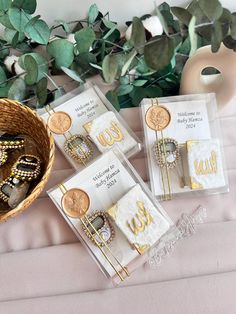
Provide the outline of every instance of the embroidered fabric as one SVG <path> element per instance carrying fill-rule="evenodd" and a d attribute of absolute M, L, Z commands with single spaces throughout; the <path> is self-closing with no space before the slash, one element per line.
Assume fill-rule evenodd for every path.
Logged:
<path fill-rule="evenodd" d="M 200 206 L 195 209 L 191 215 L 183 214 L 178 221 L 176 225 L 172 226 L 168 231 L 160 240 L 149 252 L 149 258 L 146 264 L 148 267 L 155 268 L 160 265 L 163 258 L 170 256 L 179 240 L 188 237 L 192 236 L 196 231 L 196 225 L 204 222 L 207 216 L 206 208 Z"/>

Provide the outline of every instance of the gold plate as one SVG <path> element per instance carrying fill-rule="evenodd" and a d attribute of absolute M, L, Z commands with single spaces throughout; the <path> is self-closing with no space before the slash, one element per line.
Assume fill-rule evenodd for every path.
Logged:
<path fill-rule="evenodd" d="M 166 128 L 169 124 L 171 120 L 171 115 L 169 111 L 164 107 L 159 105 L 154 105 L 149 108 L 146 113 L 145 119 L 148 126 L 150 128 L 156 131 L 161 131 Z"/>
<path fill-rule="evenodd" d="M 59 134 L 63 134 L 70 130 L 72 123 L 71 117 L 67 113 L 63 112 L 55 112 L 49 117 L 48 121 L 48 125 L 50 129 L 53 133 Z"/>
<path fill-rule="evenodd" d="M 77 188 L 73 188 L 73 189 L 68 190 L 64 195 L 62 199 L 62 206 L 66 214 L 72 218 L 81 218 L 85 215 L 88 210 L 90 206 L 90 199 L 88 195 L 85 191 L 82 190 Z"/>

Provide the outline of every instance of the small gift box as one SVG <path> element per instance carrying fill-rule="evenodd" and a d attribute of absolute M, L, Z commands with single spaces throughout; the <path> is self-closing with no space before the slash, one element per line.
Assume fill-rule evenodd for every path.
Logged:
<path fill-rule="evenodd" d="M 143 254 L 147 250 L 169 229 L 169 224 L 163 216 L 159 213 L 157 209 L 154 205 L 146 195 L 139 184 L 134 187 L 118 201 L 115 205 L 108 209 L 108 213 L 112 218 L 116 224 L 126 237 L 131 245 L 133 247 L 137 250 L 139 254 Z"/>
<path fill-rule="evenodd" d="M 129 158 L 141 150 L 142 146 L 140 141 L 98 87 L 92 84 L 84 84 L 53 102 L 43 108 L 39 109 L 38 112 L 47 124 L 54 137 L 55 142 L 64 155 L 76 170 L 81 170 L 94 160 L 99 156 L 117 144 L 121 150 Z M 88 133 L 90 136 L 90 141 L 88 138 Z"/>
<path fill-rule="evenodd" d="M 209 140 L 191 141 L 187 141 L 188 162 L 190 179 L 192 189 L 198 189 L 217 188 L 225 185 L 225 181 L 224 176 L 223 167 L 220 148 L 220 144 L 218 139 L 211 139 Z"/>
<path fill-rule="evenodd" d="M 116 116 L 113 112 L 106 112 L 92 121 L 84 125 L 85 130 L 87 131 L 90 137 L 97 147 L 101 153 L 105 152 L 110 149 L 113 145 L 117 144 L 123 153 L 126 153 L 133 149 L 137 144 L 133 137 L 129 134 L 125 127 L 120 123 Z"/>

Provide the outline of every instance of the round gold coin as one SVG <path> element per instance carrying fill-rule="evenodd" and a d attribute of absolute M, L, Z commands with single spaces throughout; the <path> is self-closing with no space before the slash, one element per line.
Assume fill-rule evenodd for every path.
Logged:
<path fill-rule="evenodd" d="M 70 128 L 72 124 L 72 122 L 71 118 L 68 113 L 62 112 L 55 112 L 49 117 L 48 121 L 48 125 L 50 129 L 53 133 L 59 134 L 63 134 L 67 132 Z"/>
<path fill-rule="evenodd" d="M 90 199 L 87 193 L 86 192 L 82 190 L 77 188 L 73 188 L 73 189 L 68 190 L 64 195 L 62 199 L 62 206 L 64 210 L 67 215 L 73 218 L 81 218 L 85 215 L 88 210 L 90 206 Z"/>
<path fill-rule="evenodd" d="M 169 111 L 164 107 L 159 105 L 155 105 L 153 106 L 152 106 L 147 110 L 145 118 L 146 122 L 146 123 L 149 127 L 150 128 L 156 131 L 160 131 L 166 128 L 169 124 L 171 120 L 171 115 Z"/>

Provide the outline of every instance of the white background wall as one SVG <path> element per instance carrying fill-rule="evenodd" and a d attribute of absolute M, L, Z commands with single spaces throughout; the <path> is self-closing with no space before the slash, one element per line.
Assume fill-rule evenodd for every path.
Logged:
<path fill-rule="evenodd" d="M 37 13 L 41 14 L 42 18 L 46 20 L 52 26 L 54 19 L 63 19 L 69 21 L 71 20 L 84 18 L 90 4 L 96 3 L 98 6 L 101 12 L 106 13 L 108 10 L 110 13 L 110 18 L 122 24 L 127 20 L 131 20 L 133 16 L 140 16 L 144 14 L 151 13 L 154 7 L 154 0 L 87 0 L 38 0 L 38 8 Z M 223 6 L 233 11 L 236 11 L 236 0 L 222 0 L 221 2 Z M 175 0 L 166 0 L 170 6 L 177 5 L 184 6 L 191 1 Z M 157 0 L 156 3 L 159 4 L 165 1 Z"/>

